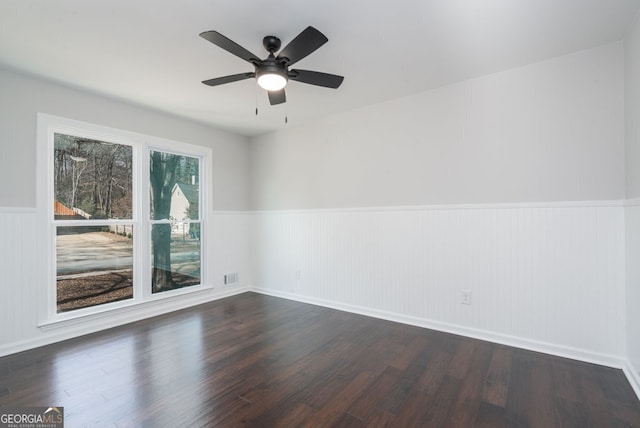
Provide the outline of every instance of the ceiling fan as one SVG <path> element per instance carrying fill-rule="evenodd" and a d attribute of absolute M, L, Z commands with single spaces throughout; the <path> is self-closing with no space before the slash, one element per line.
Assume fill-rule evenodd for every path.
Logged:
<path fill-rule="evenodd" d="M 298 35 L 283 49 L 276 55 L 281 45 L 280 39 L 274 36 L 267 36 L 263 38 L 263 46 L 269 53 L 267 59 L 261 59 L 238 44 L 216 31 L 207 31 L 200 34 L 200 36 L 221 48 L 252 64 L 256 69 L 252 72 L 241 73 L 215 78 L 203 81 L 206 85 L 215 86 L 256 77 L 258 85 L 267 90 L 270 104 L 274 105 L 286 102 L 285 87 L 288 80 L 292 80 L 318 86 L 337 89 L 345 77 L 321 72 L 288 68 L 293 64 L 306 57 L 329 40 L 322 33 L 310 25 Z"/>

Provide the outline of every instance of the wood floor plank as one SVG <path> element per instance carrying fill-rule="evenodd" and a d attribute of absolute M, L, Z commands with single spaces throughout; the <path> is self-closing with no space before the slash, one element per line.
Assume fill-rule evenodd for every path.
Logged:
<path fill-rule="evenodd" d="M 536 417 L 531 417 L 532 426 L 544 427 L 553 426 L 562 426 L 556 405 L 555 395 L 548 392 L 553 391 L 552 372 L 549 358 L 545 355 L 539 355 L 539 357 L 533 359 L 531 370 L 531 379 L 532 399 L 530 405 L 533 413 Z"/>
<path fill-rule="evenodd" d="M 476 428 L 506 428 L 516 425 L 511 425 L 507 419 L 506 411 L 504 407 L 487 402 L 481 402 L 473 426 Z"/>
<path fill-rule="evenodd" d="M 397 423 L 397 419 L 396 415 L 390 413 L 385 411 L 376 412 L 367 422 L 366 425 L 367 428 L 389 428 L 397 426 L 401 426 Z"/>
<path fill-rule="evenodd" d="M 491 362 L 492 346 L 486 343 L 480 342 L 475 346 L 468 373 L 461 385 L 453 403 L 450 415 L 447 422 L 449 426 L 458 426 L 463 427 L 472 426 L 476 418 L 481 403 L 483 387 L 487 376 L 487 372 Z"/>
<path fill-rule="evenodd" d="M 621 370 L 612 373 L 605 368 L 599 367 L 596 370 L 598 383 L 601 387 L 605 397 L 609 400 L 623 405 L 627 404 L 634 405 L 638 403 L 638 399 L 634 396 L 633 391 L 629 383 L 625 381 L 625 376 Z"/>
<path fill-rule="evenodd" d="M 601 367 L 595 366 L 586 367 L 580 364 L 579 370 L 579 374 L 577 379 L 580 393 L 580 398 L 585 404 L 584 408 L 587 414 L 590 425 L 595 427 L 604 426 L 615 426 L 613 422 L 615 418 L 611 411 L 608 401 L 598 379 L 598 372 Z"/>
<path fill-rule="evenodd" d="M 275 422 L 273 426 L 276 428 L 282 428 L 299 427 L 308 426 L 307 421 L 313 418 L 313 417 L 317 412 L 317 410 L 303 403 L 299 403 L 290 410 L 283 414 L 281 418 Z"/>
<path fill-rule="evenodd" d="M 246 293 L 214 302 L 13 355 L 0 358 L 0 406 L 64 406 L 67 426 L 142 427 L 332 426 L 375 427 L 565 427 L 640 427 L 640 403 L 621 370 L 566 359 L 253 293 Z"/>
<path fill-rule="evenodd" d="M 487 403 L 504 408 L 506 405 L 508 393 L 509 377 L 511 369 L 511 350 L 503 346 L 499 346 L 494 349 L 490 366 L 487 373 L 482 393 L 482 399 Z"/>
<path fill-rule="evenodd" d="M 462 379 L 466 376 L 468 371 L 469 371 L 476 345 L 476 341 L 470 340 L 461 340 L 450 363 L 447 374 L 457 379 Z"/>
<path fill-rule="evenodd" d="M 416 361 L 416 357 L 425 349 L 428 343 L 428 339 L 423 336 L 418 336 L 413 339 L 410 343 L 403 347 L 402 351 L 399 354 L 391 363 L 390 365 L 401 370 L 406 370 L 408 366 Z"/>
<path fill-rule="evenodd" d="M 584 403 L 557 396 L 556 399 L 556 407 L 560 421 L 563 426 L 575 426 L 584 427 L 593 426 L 589 421 L 587 410 Z"/>
<path fill-rule="evenodd" d="M 518 426 L 530 427 L 535 419 L 536 415 L 531 405 L 532 399 L 532 368 L 534 356 L 525 351 L 519 350 L 514 350 L 512 354 L 512 364 L 509 385 L 509 391 L 506 405 L 507 417 L 510 421 Z"/>
<path fill-rule="evenodd" d="M 441 349 L 437 349 L 425 369 L 418 382 L 418 390 L 428 395 L 434 395 L 439 388 L 446 374 L 452 357 L 451 354 L 444 352 Z"/>
<path fill-rule="evenodd" d="M 377 408 L 379 403 L 392 391 L 395 386 L 402 378 L 402 371 L 393 367 L 389 366 L 384 372 L 377 376 L 375 381 L 368 390 L 355 401 L 348 409 L 348 413 L 364 421 L 368 420 L 374 413 Z"/>
<path fill-rule="evenodd" d="M 349 413 L 350 418 L 352 417 L 364 422 L 361 418 L 358 418 L 348 411 L 349 407 L 369 388 L 375 380 L 374 374 L 369 372 L 362 372 L 350 382 L 342 389 L 337 392 L 316 414 L 316 415 L 311 421 L 311 426 L 331 426 L 337 423 L 340 419 L 344 418 L 345 414 Z"/>
<path fill-rule="evenodd" d="M 610 406 L 613 419 L 616 422 L 615 425 L 623 427 L 632 427 L 637 426 L 637 422 L 640 417 L 640 408 L 636 405 L 625 404 L 617 402 L 611 402 Z"/>
<path fill-rule="evenodd" d="M 446 427 L 450 416 L 452 405 L 460 389 L 462 382 L 461 380 L 447 375 L 441 385 L 436 394 L 432 398 L 426 409 L 427 410 L 422 419 L 423 426 Z"/>
<path fill-rule="evenodd" d="M 555 395 L 560 398 L 576 403 L 581 403 L 575 369 L 572 370 L 572 366 L 575 366 L 576 362 L 571 360 L 558 358 L 551 361 L 551 372 L 554 385 Z"/>

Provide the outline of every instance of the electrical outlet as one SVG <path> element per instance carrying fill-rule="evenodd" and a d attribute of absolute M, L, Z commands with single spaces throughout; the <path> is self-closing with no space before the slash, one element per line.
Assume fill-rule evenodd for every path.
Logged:
<path fill-rule="evenodd" d="M 472 291 L 468 289 L 466 289 L 460 291 L 461 300 L 460 302 L 461 304 L 470 305 L 472 304 Z"/>
<path fill-rule="evenodd" d="M 295 270 L 294 273 L 294 277 L 296 281 L 300 281 L 301 279 L 301 271 L 299 270 Z"/>

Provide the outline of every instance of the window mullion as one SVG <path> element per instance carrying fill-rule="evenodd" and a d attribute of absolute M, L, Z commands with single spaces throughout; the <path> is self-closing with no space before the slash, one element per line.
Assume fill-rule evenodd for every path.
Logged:
<path fill-rule="evenodd" d="M 138 204 L 137 217 L 141 231 L 138 242 L 138 258 L 137 263 L 139 280 L 136 289 L 139 297 L 142 301 L 146 301 L 151 294 L 149 285 L 151 281 L 150 272 L 150 255 L 151 251 L 150 246 L 150 226 L 148 220 L 150 217 L 150 207 L 149 158 L 149 147 L 146 145 L 141 145 L 138 152 L 140 159 L 136 177 L 138 181 Z"/>

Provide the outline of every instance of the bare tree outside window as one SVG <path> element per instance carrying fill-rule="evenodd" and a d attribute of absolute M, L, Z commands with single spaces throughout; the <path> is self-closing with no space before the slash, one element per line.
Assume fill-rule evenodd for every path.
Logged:
<path fill-rule="evenodd" d="M 79 209 L 94 219 L 132 219 L 132 148 L 129 146 L 93 140 L 62 134 L 54 134 L 54 177 L 55 199 L 67 207 Z"/>

